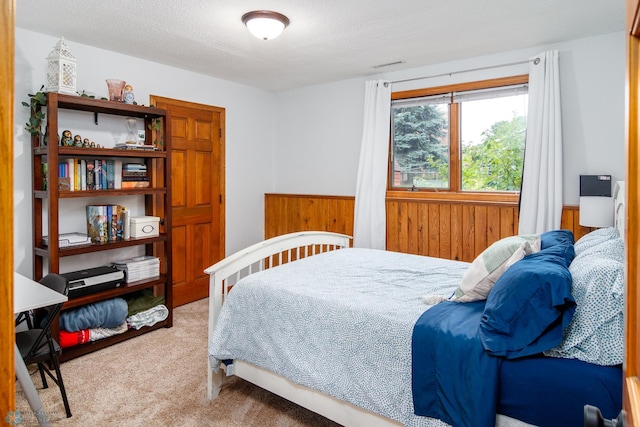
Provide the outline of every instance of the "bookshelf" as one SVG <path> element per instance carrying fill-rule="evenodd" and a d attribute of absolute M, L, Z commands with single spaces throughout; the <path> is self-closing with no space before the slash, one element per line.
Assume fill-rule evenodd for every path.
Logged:
<path fill-rule="evenodd" d="M 47 144 L 43 143 L 41 135 L 33 134 L 31 139 L 33 164 L 33 280 L 39 280 L 48 272 L 61 273 L 61 258 L 78 256 L 89 257 L 94 267 L 105 265 L 104 251 L 108 251 L 134 247 L 143 247 L 144 254 L 160 258 L 160 277 L 131 283 L 124 283 L 119 287 L 69 299 L 63 306 L 63 311 L 115 297 L 124 297 L 140 290 L 151 289 L 155 295 L 163 295 L 169 312 L 167 319 L 149 327 L 144 327 L 138 330 L 131 329 L 123 334 L 63 349 L 61 360 L 68 360 L 159 328 L 172 326 L 171 222 L 170 147 L 168 112 L 158 108 L 126 104 L 90 98 L 52 93 L 46 93 L 46 104 L 31 111 L 32 118 L 39 110 L 45 113 L 44 126 Z M 58 247 L 61 219 L 67 213 L 61 201 L 66 199 L 87 200 L 87 205 L 96 204 L 96 200 L 108 199 L 115 196 L 144 198 L 144 215 L 160 217 L 159 234 L 155 236 L 88 244 L 89 245 Z M 59 136 L 64 129 L 64 118 L 58 113 L 62 110 L 72 110 L 86 117 L 87 123 L 98 122 L 100 115 L 131 117 L 144 121 L 146 149 L 130 149 L 59 146 Z M 58 174 L 60 164 L 66 163 L 68 159 L 81 159 L 87 162 L 97 159 L 116 159 L 124 163 L 136 163 L 145 165 L 149 182 L 148 187 L 70 190 L 62 182 L 62 190 Z M 162 139 L 162 143 L 153 149 L 147 148 Z M 53 334 L 58 338 L 58 321 Z M 49 244 L 42 241 L 46 234 Z"/>

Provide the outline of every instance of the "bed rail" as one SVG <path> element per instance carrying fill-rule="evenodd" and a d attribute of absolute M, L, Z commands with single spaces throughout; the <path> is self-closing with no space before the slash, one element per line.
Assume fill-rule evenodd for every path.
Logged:
<path fill-rule="evenodd" d="M 305 231 L 286 234 L 268 239 L 236 252 L 204 270 L 204 272 L 210 275 L 209 292 L 209 309 L 208 336 L 210 341 L 214 330 L 217 318 L 223 303 L 231 287 L 241 278 L 274 266 L 321 253 L 349 247 L 351 236 L 337 233 L 320 231 Z M 212 368 L 208 364 L 208 396 L 210 400 L 216 397 L 223 380 L 223 372 L 214 373 Z"/>

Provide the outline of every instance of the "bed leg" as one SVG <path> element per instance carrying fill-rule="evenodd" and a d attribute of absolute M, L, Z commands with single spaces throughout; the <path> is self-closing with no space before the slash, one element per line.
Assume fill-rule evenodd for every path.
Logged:
<path fill-rule="evenodd" d="M 212 400 L 218 397 L 221 387 L 224 382 L 225 376 L 225 372 L 223 369 L 219 369 L 217 373 L 210 368 L 208 371 L 208 399 Z"/>

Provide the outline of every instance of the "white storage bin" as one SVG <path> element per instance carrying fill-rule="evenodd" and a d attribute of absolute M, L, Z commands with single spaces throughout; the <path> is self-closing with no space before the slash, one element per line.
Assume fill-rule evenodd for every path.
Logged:
<path fill-rule="evenodd" d="M 130 234 L 132 238 L 150 237 L 159 236 L 159 217 L 151 216 L 143 216 L 141 217 L 132 217 L 130 220 L 130 228 L 131 232 Z"/>

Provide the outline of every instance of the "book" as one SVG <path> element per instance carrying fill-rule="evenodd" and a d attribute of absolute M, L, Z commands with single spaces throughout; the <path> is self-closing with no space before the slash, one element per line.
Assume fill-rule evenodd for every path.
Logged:
<path fill-rule="evenodd" d="M 134 175 L 133 176 L 129 175 L 126 175 L 122 177 L 122 182 L 131 181 L 147 181 L 150 179 L 146 176 Z"/>
<path fill-rule="evenodd" d="M 147 170 L 147 166 L 145 164 L 141 163 L 127 163 L 123 165 L 123 171 L 145 171 Z"/>
<path fill-rule="evenodd" d="M 74 191 L 78 191 L 81 190 L 81 168 L 79 159 L 75 158 L 73 159 L 74 165 L 73 163 L 74 171 Z"/>
<path fill-rule="evenodd" d="M 125 265 L 129 266 L 142 265 L 153 265 L 159 262 L 159 258 L 149 255 L 145 255 L 141 256 L 138 256 L 125 259 L 112 262 L 115 265 Z"/>
<path fill-rule="evenodd" d="M 86 189 L 89 190 L 93 190 L 96 188 L 95 185 L 95 175 L 94 171 L 95 167 L 95 162 L 91 160 L 86 162 Z"/>
<path fill-rule="evenodd" d="M 160 274 L 160 262 L 159 258 L 148 255 L 136 257 L 113 262 L 114 267 L 125 272 L 127 283 L 158 277 Z"/>
<path fill-rule="evenodd" d="M 122 190 L 123 189 L 138 188 L 147 188 L 151 185 L 150 184 L 148 180 L 144 181 L 123 181 L 121 185 Z"/>
<path fill-rule="evenodd" d="M 122 177 L 122 160 L 118 159 L 114 161 L 114 189 L 121 189 Z"/>
<path fill-rule="evenodd" d="M 107 160 L 106 161 L 106 188 L 109 189 L 114 189 L 115 187 L 115 167 L 114 160 L 110 159 L 109 159 Z"/>
<path fill-rule="evenodd" d="M 130 238 L 130 211 L 124 207 L 123 206 L 122 215 L 123 240 L 129 240 Z"/>
<path fill-rule="evenodd" d="M 136 144 L 125 144 L 119 143 L 114 146 L 115 149 L 134 150 L 147 150 L 151 151 L 158 150 L 157 146 L 152 145 Z"/>
<path fill-rule="evenodd" d="M 110 241 L 116 241 L 123 240 L 123 230 L 122 221 L 123 211 L 124 207 L 119 205 L 111 205 L 110 226 Z"/>
<path fill-rule="evenodd" d="M 136 170 L 132 171 L 128 170 L 124 170 L 126 171 L 122 171 L 122 176 L 125 177 L 147 176 L 147 171 L 145 170 Z"/>
<path fill-rule="evenodd" d="M 95 189 L 98 190 L 103 190 L 101 178 L 102 174 L 101 171 L 102 167 L 101 160 L 96 159 L 95 161 L 94 159 L 94 175 Z"/>
<path fill-rule="evenodd" d="M 106 241 L 111 241 L 115 239 L 115 236 L 112 236 L 112 225 L 111 227 L 112 219 L 112 205 L 105 205 L 104 207 L 106 214 L 105 213 L 105 218 L 107 237 Z"/>
<path fill-rule="evenodd" d="M 84 190 L 83 191 L 87 190 L 86 173 L 86 168 L 87 162 L 85 159 L 81 159 L 80 162 L 80 190 Z"/>
<path fill-rule="evenodd" d="M 58 182 L 59 186 L 59 190 L 68 191 L 71 189 L 70 181 L 69 177 L 63 176 L 65 177 L 59 177 L 59 181 Z"/>
<path fill-rule="evenodd" d="M 92 242 L 100 243 L 120 241 L 124 239 L 125 229 L 124 225 L 126 208 L 120 205 L 86 205 L 87 225 L 87 233 L 90 237 Z"/>
<path fill-rule="evenodd" d="M 107 241 L 106 226 L 106 218 L 104 206 L 100 205 L 86 205 L 87 229 L 87 234 L 93 243 L 104 243 Z"/>
<path fill-rule="evenodd" d="M 65 161 L 67 165 L 66 172 L 67 172 L 67 176 L 69 179 L 69 188 L 70 192 L 75 190 L 74 185 L 75 181 L 74 174 L 75 176 L 74 160 L 73 158 L 69 158 L 65 160 Z"/>
<path fill-rule="evenodd" d="M 101 174 L 100 178 L 101 184 L 101 189 L 108 189 L 107 174 L 107 170 L 108 166 L 106 160 L 101 160 Z"/>

